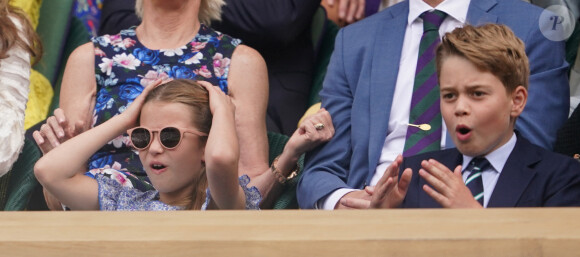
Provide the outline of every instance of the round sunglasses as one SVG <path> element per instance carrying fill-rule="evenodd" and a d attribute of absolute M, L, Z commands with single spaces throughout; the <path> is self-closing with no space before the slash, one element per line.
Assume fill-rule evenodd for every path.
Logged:
<path fill-rule="evenodd" d="M 152 142 L 152 138 L 154 133 L 158 133 L 158 139 L 162 146 L 167 149 L 173 149 L 177 147 L 180 143 L 185 133 L 189 133 L 194 134 L 201 137 L 203 136 L 207 136 L 207 134 L 194 129 L 189 129 L 173 127 L 166 127 L 159 130 L 151 130 L 144 127 L 136 127 L 128 130 L 127 132 L 130 137 L 131 144 L 138 150 L 144 150 L 148 148 Z"/>

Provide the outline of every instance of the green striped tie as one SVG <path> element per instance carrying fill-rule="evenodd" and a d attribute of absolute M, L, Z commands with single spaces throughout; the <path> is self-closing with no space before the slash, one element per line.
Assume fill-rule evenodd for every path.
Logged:
<path fill-rule="evenodd" d="M 469 171 L 470 172 L 467 179 L 466 178 L 465 184 L 470 190 L 476 200 L 483 206 L 484 198 L 484 191 L 482 178 L 482 174 L 485 170 L 489 169 L 490 165 L 489 161 L 485 158 L 474 158 L 467 167 L 464 171 L 465 172 Z"/>
<path fill-rule="evenodd" d="M 438 29 L 447 15 L 447 14 L 441 11 L 436 10 L 431 12 L 427 11 L 420 16 L 423 20 L 424 31 L 421 39 L 416 71 L 409 119 L 409 123 L 418 125 L 423 124 L 429 124 L 432 128 L 425 131 L 413 126 L 409 126 L 407 130 L 406 139 L 403 154 L 405 156 L 410 156 L 421 153 L 440 149 L 440 145 L 442 130 L 442 120 L 440 110 L 439 88 L 435 65 L 435 50 L 440 41 Z"/>

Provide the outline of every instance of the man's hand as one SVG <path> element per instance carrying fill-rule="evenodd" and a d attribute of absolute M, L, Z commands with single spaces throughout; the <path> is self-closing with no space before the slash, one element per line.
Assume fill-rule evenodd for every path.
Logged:
<path fill-rule="evenodd" d="M 445 208 L 484 208 L 474 198 L 471 192 L 464 182 L 462 177 L 461 166 L 457 166 L 453 172 L 444 165 L 432 159 L 421 162 L 423 168 L 419 170 L 419 175 L 428 182 L 431 187 L 427 185 L 423 185 L 423 190 L 431 197 Z"/>

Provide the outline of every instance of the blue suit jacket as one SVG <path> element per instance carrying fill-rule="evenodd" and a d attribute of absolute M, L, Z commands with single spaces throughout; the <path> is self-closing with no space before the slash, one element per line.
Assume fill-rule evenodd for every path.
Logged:
<path fill-rule="evenodd" d="M 320 95 L 323 105 L 331 114 L 336 131 L 333 140 L 307 154 L 305 171 L 298 185 L 297 196 L 301 208 L 313 208 L 317 201 L 339 188 L 351 188 L 360 189 L 370 182 L 378 162 L 386 136 L 404 36 L 410 4 L 405 1 L 342 29 L 337 36 L 334 50 Z M 487 23 L 507 24 L 526 45 L 526 52 L 529 58 L 531 72 L 528 103 L 516 124 L 517 129 L 534 143 L 547 148 L 551 148 L 555 140 L 557 130 L 566 121 L 569 104 L 569 90 L 566 72 L 568 66 L 564 59 L 564 42 L 550 41 L 543 36 L 539 28 L 539 17 L 542 9 L 519 0 L 471 0 L 467 16 L 468 23 L 475 25 Z M 452 143 L 449 139 L 446 145 L 453 147 Z"/>
<path fill-rule="evenodd" d="M 572 158 L 559 154 L 554 153 L 532 144 L 518 134 L 517 142 L 504 167 L 489 201 L 488 207 L 543 207 L 566 206 L 580 206 L 580 163 Z M 434 159 L 440 162 L 452 170 L 458 165 L 462 164 L 462 154 L 454 148 L 449 150 L 436 151 L 405 158 L 401 166 L 401 172 L 406 168 L 412 168 L 413 176 L 405 199 L 401 207 L 406 208 L 437 208 L 442 207 L 422 190 L 422 186 L 428 183 L 418 175 L 422 160 Z"/>

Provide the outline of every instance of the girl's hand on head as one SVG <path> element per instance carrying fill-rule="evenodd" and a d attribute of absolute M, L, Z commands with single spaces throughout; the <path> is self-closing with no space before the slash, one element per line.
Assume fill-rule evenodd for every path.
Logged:
<path fill-rule="evenodd" d="M 151 90 L 160 85 L 167 82 L 172 80 L 167 80 L 163 81 L 162 79 L 158 79 L 153 82 L 145 86 L 144 90 L 142 92 L 127 108 L 121 115 L 122 115 L 128 119 L 129 127 L 133 127 L 137 125 L 137 121 L 139 117 L 141 109 L 144 103 L 145 99 Z"/>
<path fill-rule="evenodd" d="M 210 109 L 211 113 L 215 115 L 216 111 L 220 110 L 224 110 L 229 111 L 234 114 L 235 110 L 235 106 L 232 101 L 230 97 L 223 92 L 219 87 L 215 86 L 208 82 L 204 81 L 198 81 L 199 84 L 206 88 L 209 94 L 209 99 Z"/>
<path fill-rule="evenodd" d="M 305 118 L 305 119 L 291 137 L 288 142 L 285 149 L 290 151 L 297 156 L 302 154 L 307 151 L 311 150 L 321 144 L 330 140 L 333 136 L 335 132 L 330 114 L 322 107 L 318 112 Z"/>

